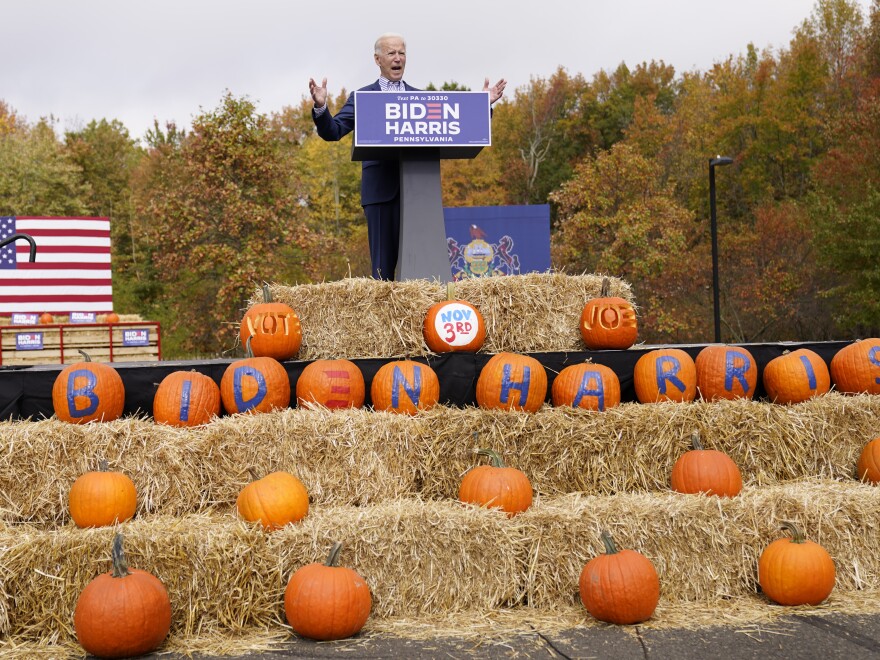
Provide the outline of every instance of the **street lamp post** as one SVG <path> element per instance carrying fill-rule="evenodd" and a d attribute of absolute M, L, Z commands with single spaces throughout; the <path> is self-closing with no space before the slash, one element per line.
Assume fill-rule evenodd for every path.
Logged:
<path fill-rule="evenodd" d="M 710 222 L 712 252 L 713 294 L 714 328 L 714 343 L 721 343 L 721 333 L 719 289 L 718 251 L 715 182 L 715 176 L 714 167 L 719 166 L 725 166 L 734 162 L 731 157 L 718 156 L 709 159 Z"/>

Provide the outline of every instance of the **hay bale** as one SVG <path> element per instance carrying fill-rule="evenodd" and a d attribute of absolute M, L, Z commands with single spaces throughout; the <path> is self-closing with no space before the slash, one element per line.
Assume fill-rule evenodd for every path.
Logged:
<path fill-rule="evenodd" d="M 808 538 L 823 545 L 835 560 L 837 571 L 836 591 L 880 590 L 880 528 L 874 508 L 880 503 L 880 490 L 862 483 L 808 480 L 772 486 L 745 488 L 739 497 L 727 498 L 682 495 L 674 493 L 626 493 L 605 497 L 587 497 L 577 494 L 551 499 L 524 516 L 541 531 L 541 542 L 530 561 L 535 576 L 529 583 L 528 603 L 540 609 L 576 599 L 577 579 L 585 562 L 603 550 L 599 535 L 602 529 L 608 529 L 621 547 L 639 550 L 653 561 L 661 577 L 661 599 L 670 603 L 714 603 L 757 593 L 757 560 L 766 544 L 787 534 L 780 531 L 781 521 L 795 521 Z"/>
<path fill-rule="evenodd" d="M 472 451 L 482 445 L 501 452 L 507 462 L 527 472 L 538 494 L 555 496 L 575 492 L 597 495 L 666 491 L 673 462 L 689 447 L 691 430 L 699 430 L 705 446 L 726 451 L 739 464 L 746 486 L 759 486 L 812 477 L 851 480 L 861 447 L 877 434 L 880 397 L 868 395 L 848 396 L 832 393 L 791 407 L 746 400 L 690 403 L 624 404 L 601 413 L 546 406 L 535 414 L 442 406 L 411 416 L 368 410 L 288 409 L 267 414 L 224 417 L 197 429 L 177 429 L 137 417 L 79 426 L 53 420 L 0 422 L 0 520 L 56 525 L 67 522 L 67 491 L 76 478 L 106 457 L 112 469 L 124 470 L 134 481 L 139 492 L 138 516 L 157 513 L 172 515 L 231 510 L 242 487 L 250 481 L 249 467 L 262 474 L 281 469 L 295 473 L 307 487 L 314 504 L 360 506 L 406 497 L 440 500 L 456 496 L 462 475 L 478 462 Z"/>
<path fill-rule="evenodd" d="M 755 593 L 757 559 L 764 546 L 780 536 L 780 521 L 795 520 L 810 538 L 824 545 L 837 563 L 838 577 L 834 595 L 880 591 L 880 531 L 876 516 L 880 490 L 861 484 L 814 480 L 745 490 L 741 496 L 729 499 L 662 493 L 625 494 L 597 497 L 579 495 L 539 498 L 530 511 L 511 519 L 496 511 L 478 509 L 452 501 L 393 500 L 365 507 L 315 507 L 303 521 L 269 534 L 230 515 L 151 516 L 122 525 L 130 565 L 155 573 L 166 585 L 172 602 L 172 632 L 179 639 L 244 636 L 263 630 L 278 636 L 284 629 L 283 590 L 292 571 L 309 562 L 323 560 L 334 539 L 344 541 L 343 563 L 360 572 L 370 586 L 375 601 L 368 627 L 403 618 L 426 624 L 468 612 L 494 613 L 516 609 L 531 617 L 577 607 L 577 578 L 584 563 L 599 551 L 599 529 L 610 529 L 621 547 L 639 549 L 654 562 L 660 576 L 662 608 L 692 605 L 709 608 L 733 599 L 765 609 L 769 602 Z M 19 642 L 65 643 L 73 639 L 72 612 L 79 592 L 94 576 L 107 570 L 113 529 L 79 530 L 70 525 L 53 530 L 4 525 L 0 530 L 0 600 L 4 601 L 0 633 Z M 663 608 L 654 617 L 662 625 Z"/>
<path fill-rule="evenodd" d="M 423 322 L 429 306 L 446 298 L 446 285 L 426 280 L 389 282 L 363 278 L 348 278 L 337 281 L 318 284 L 291 286 L 272 284 L 270 290 L 275 301 L 290 305 L 300 317 L 304 340 L 298 358 L 304 360 L 339 358 L 401 357 L 424 356 L 431 353 L 423 339 Z M 481 352 L 494 353 L 505 351 L 528 352 L 578 351 L 584 348 L 578 329 L 581 312 L 586 301 L 599 295 L 603 276 L 592 274 L 574 276 L 557 273 L 534 273 L 520 276 L 477 278 L 456 283 L 456 297 L 468 300 L 480 310 L 487 327 L 487 338 Z M 612 294 L 633 301 L 631 286 L 623 280 L 610 277 Z M 262 301 L 262 290 L 258 288 L 248 302 L 248 308 Z"/>
<path fill-rule="evenodd" d="M 502 515 L 452 503 L 399 500 L 364 508 L 344 507 L 315 508 L 302 522 L 269 534 L 230 515 L 159 516 L 137 520 L 121 525 L 130 566 L 152 572 L 166 584 L 172 604 L 172 632 L 182 637 L 231 636 L 260 630 L 277 630 L 284 624 L 283 592 L 291 572 L 312 561 L 324 561 L 334 540 L 344 541 L 341 564 L 354 568 L 366 578 L 374 598 L 372 618 L 384 618 L 392 615 L 416 617 L 437 611 L 452 612 L 513 606 L 519 602 L 525 585 L 519 582 L 526 571 L 518 563 L 526 556 L 524 535 Z M 81 530 L 70 525 L 47 532 L 32 526 L 4 526 L 0 531 L 3 616 L 0 633 L 12 638 L 53 643 L 73 640 L 72 615 L 78 594 L 93 577 L 109 569 L 109 554 L 114 528 Z"/>

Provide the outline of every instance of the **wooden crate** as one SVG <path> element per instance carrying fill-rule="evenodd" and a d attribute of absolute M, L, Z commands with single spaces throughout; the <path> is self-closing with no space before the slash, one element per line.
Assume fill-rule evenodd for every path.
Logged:
<path fill-rule="evenodd" d="M 145 321 L 143 322 L 80 324 L 57 324 L 30 326 L 10 326 L 0 327 L 0 365 L 69 364 L 83 360 L 79 350 L 85 351 L 93 361 L 102 362 L 157 361 L 161 359 L 160 323 Z M 17 347 L 17 335 L 22 334 L 42 333 L 42 349 L 21 349 Z M 143 345 L 129 345 L 133 332 L 145 333 L 146 341 Z"/>

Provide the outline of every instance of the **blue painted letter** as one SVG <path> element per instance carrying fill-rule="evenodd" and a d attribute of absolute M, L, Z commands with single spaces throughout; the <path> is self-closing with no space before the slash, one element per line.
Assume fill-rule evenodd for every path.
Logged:
<path fill-rule="evenodd" d="M 97 410 L 99 403 L 99 399 L 94 390 L 97 384 L 97 378 L 94 373 L 89 370 L 83 369 L 76 369 L 69 375 L 67 383 L 67 400 L 70 417 L 75 418 L 84 417 L 92 414 Z M 76 407 L 76 396 L 83 396 L 88 398 L 90 404 L 85 408 L 79 411 Z M 80 388 L 75 388 L 75 382 L 77 378 L 86 378 L 86 384 Z"/>
<path fill-rule="evenodd" d="M 515 382 L 511 380 L 512 365 L 506 363 L 503 367 L 503 373 L 501 387 L 501 395 L 500 399 L 501 403 L 507 403 L 511 394 L 511 390 L 519 390 L 520 394 L 519 406 L 525 407 L 528 397 L 530 382 L 530 367 L 526 366 L 523 369 L 523 380 L 520 382 Z"/>

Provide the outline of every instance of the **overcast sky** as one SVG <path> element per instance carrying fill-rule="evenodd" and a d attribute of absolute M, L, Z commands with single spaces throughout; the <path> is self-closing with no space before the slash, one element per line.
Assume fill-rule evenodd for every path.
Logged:
<path fill-rule="evenodd" d="M 559 66 L 590 79 L 595 72 L 655 59 L 673 65 L 677 72 L 709 69 L 713 63 L 744 52 L 749 41 L 760 50 L 786 48 L 796 28 L 813 13 L 815 0 L 497 0 L 402 1 L 386 4 L 356 0 L 0 0 L 4 53 L 0 61 L 0 98 L 31 123 L 50 114 L 58 119 L 60 130 L 80 128 L 93 119 L 118 119 L 139 139 L 156 119 L 188 128 L 194 115 L 217 108 L 225 91 L 252 99 L 265 114 L 299 102 L 307 93 L 308 79 L 327 77 L 330 93 L 358 88 L 376 79 L 378 72 L 372 57 L 373 41 L 382 32 L 398 32 L 406 36 L 408 56 L 405 80 L 416 87 L 453 81 L 479 90 L 485 77 L 508 79 L 508 95 L 534 77 L 549 77 Z M 866 15 L 870 0 L 858 0 Z"/>

